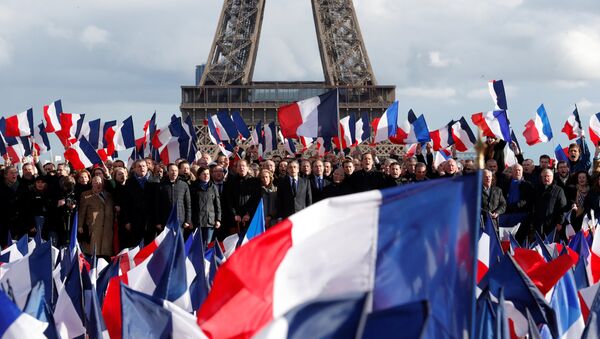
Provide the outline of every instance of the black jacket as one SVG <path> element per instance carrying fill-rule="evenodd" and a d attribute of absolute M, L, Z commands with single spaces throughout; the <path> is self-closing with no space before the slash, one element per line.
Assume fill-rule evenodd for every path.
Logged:
<path fill-rule="evenodd" d="M 227 199 L 227 204 L 231 214 L 233 217 L 238 216 L 242 217 L 247 214 L 252 218 L 258 204 L 262 195 L 260 182 L 259 179 L 249 176 L 244 177 L 237 176 L 231 177 L 227 183 L 226 193 Z"/>
<path fill-rule="evenodd" d="M 488 213 L 492 213 L 503 214 L 506 209 L 506 202 L 502 193 L 501 189 L 495 186 L 491 186 L 489 190 L 482 189 L 481 214 L 485 217 Z"/>
<path fill-rule="evenodd" d="M 135 175 L 135 173 L 127 179 L 125 186 L 124 195 L 121 208 L 121 217 L 123 224 L 131 223 L 131 228 L 130 237 L 126 242 L 128 247 L 137 245 L 141 239 L 145 237 L 146 243 L 151 240 L 156 232 L 156 227 L 160 222 L 160 211 L 159 204 L 160 182 L 154 177 L 150 175 L 142 188 Z"/>
<path fill-rule="evenodd" d="M 289 176 L 282 179 L 277 191 L 277 210 L 281 218 L 286 218 L 295 213 L 311 205 L 312 203 L 312 194 L 308 180 L 306 178 L 298 177 L 296 193 L 295 195 L 292 189 L 292 182 Z"/>
<path fill-rule="evenodd" d="M 548 186 L 541 186 L 536 189 L 535 194 L 535 198 L 533 207 L 532 224 L 536 231 L 541 231 L 546 234 L 553 230 L 557 224 L 563 224 L 563 215 L 568 208 L 566 197 L 562 188 L 556 185 L 550 185 Z"/>
<path fill-rule="evenodd" d="M 160 224 L 165 225 L 171 212 L 172 207 L 176 207 L 177 218 L 181 224 L 186 223 L 191 223 L 191 201 L 189 185 L 185 182 L 177 179 L 173 182 L 167 179 L 162 182 L 160 188 L 160 196 L 159 205 L 161 210 L 160 219 Z"/>
<path fill-rule="evenodd" d="M 525 180 L 521 180 L 519 183 L 519 200 L 515 203 L 509 203 L 510 198 L 509 196 L 512 179 L 509 179 L 501 183 L 502 184 L 501 188 L 507 204 L 506 211 L 507 213 L 524 212 L 530 212 L 532 207 L 532 203 L 534 191 L 533 185 L 529 182 Z"/>
<path fill-rule="evenodd" d="M 367 191 L 375 189 L 381 189 L 386 187 L 387 181 L 385 175 L 381 172 L 374 170 L 368 171 L 362 170 L 358 170 L 353 173 L 349 178 L 348 182 L 352 188 L 353 192 L 355 193 Z"/>
<path fill-rule="evenodd" d="M 322 186 L 320 190 L 317 184 L 317 180 L 315 176 L 313 175 L 312 175 L 308 177 L 310 183 L 312 198 L 312 202 L 315 203 L 326 198 L 325 193 L 325 188 L 330 185 L 331 185 L 331 181 L 324 177 L 322 179 Z"/>
<path fill-rule="evenodd" d="M 203 189 L 200 181 L 196 180 L 190 187 L 192 204 L 192 222 L 194 227 L 214 227 L 216 222 L 217 221 L 221 221 L 221 202 L 217 188 L 212 182 L 209 182 L 207 188 Z"/>

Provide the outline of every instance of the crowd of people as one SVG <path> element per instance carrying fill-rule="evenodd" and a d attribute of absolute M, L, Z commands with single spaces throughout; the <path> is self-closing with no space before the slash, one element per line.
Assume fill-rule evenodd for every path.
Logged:
<path fill-rule="evenodd" d="M 85 253 L 109 257 L 122 249 L 150 242 L 164 227 L 173 208 L 186 236 L 199 227 L 205 242 L 244 230 L 248 226 L 261 199 L 264 207 L 265 222 L 268 227 L 320 200 L 342 195 L 417 183 L 428 180 L 471 174 L 478 170 L 474 159 L 449 159 L 436 166 L 431 144 L 423 148 L 417 147 L 416 156 L 409 157 L 390 154 L 384 158 L 377 157 L 374 151 L 361 154 L 356 149 L 349 156 L 328 154 L 323 157 L 313 156 L 282 157 L 278 155 L 255 161 L 249 151 L 246 159 L 233 160 L 222 154 L 213 157 L 206 152 L 193 164 L 184 159 L 168 164 L 157 163 L 149 159 L 136 160 L 129 169 L 123 161 L 116 160 L 88 169 L 73 171 L 68 163 L 40 163 L 38 156 L 20 166 L 2 165 L 0 169 L 3 181 L 0 185 L 0 243 L 4 248 L 9 241 L 27 235 L 33 238 L 39 231 L 42 238 L 51 240 L 58 247 L 68 243 L 70 230 L 75 226 Z M 481 207 L 482 217 L 490 216 L 496 226 L 508 226 L 501 221 L 518 219 L 521 224 L 516 240 L 522 241 L 535 231 L 547 234 L 556 229 L 558 236 L 565 237 L 565 226 L 570 223 L 576 232 L 581 226 L 585 214 L 600 212 L 600 148 L 596 148 L 593 167 L 585 142 L 570 144 L 568 161 L 555 161 L 543 154 L 536 165 L 534 160 L 526 158 L 516 144 L 510 144 L 519 162 L 506 167 L 504 156 L 505 141 L 488 138 L 485 149 L 485 169 L 483 174 Z"/>

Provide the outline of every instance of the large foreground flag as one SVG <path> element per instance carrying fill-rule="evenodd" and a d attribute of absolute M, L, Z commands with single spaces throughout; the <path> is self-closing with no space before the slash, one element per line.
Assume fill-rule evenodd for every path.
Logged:
<path fill-rule="evenodd" d="M 479 216 L 480 174 L 427 182 L 413 186 L 403 186 L 323 200 L 290 217 L 240 248 L 219 268 L 210 294 L 198 313 L 198 322 L 205 333 L 214 338 L 251 336 L 272 320 L 282 316 L 301 304 L 324 298 L 337 298 L 349 293 L 372 292 L 368 307 L 373 312 L 383 312 L 408 303 L 426 300 L 431 307 L 431 316 L 425 328 L 425 337 L 462 337 L 471 332 L 476 262 L 475 247 Z M 422 216 L 413 212 L 426 202 L 435 206 L 438 211 L 427 219 L 428 231 L 422 232 Z M 339 235 L 342 224 L 344 237 Z"/>
<path fill-rule="evenodd" d="M 33 109 L 30 108 L 26 111 L 6 118 L 5 136 L 10 137 L 29 136 L 33 134 Z"/>
<path fill-rule="evenodd" d="M 329 138 L 337 136 L 339 116 L 338 107 L 338 91 L 336 89 L 320 95 L 280 107 L 278 111 L 278 117 L 283 136 L 287 138 L 297 138 L 301 136 L 314 138 L 321 137 Z"/>
<path fill-rule="evenodd" d="M 534 118 L 529 120 L 525 125 L 525 130 L 523 134 L 526 139 L 527 144 L 530 146 L 539 143 L 547 142 L 552 139 L 553 136 L 551 126 L 544 105 L 542 104 L 537 108 L 536 114 Z"/>
<path fill-rule="evenodd" d="M 4 291 L 0 290 L 0 312 L 0 338 L 8 338 L 12 339 L 21 338 L 46 338 L 44 332 L 48 325 L 48 323 L 42 322 L 28 314 L 22 312 L 8 297 Z"/>
<path fill-rule="evenodd" d="M 562 131 L 567 135 L 570 140 L 583 136 L 583 126 L 580 119 L 579 112 L 576 106 L 572 114 L 568 118 L 563 127 Z"/>

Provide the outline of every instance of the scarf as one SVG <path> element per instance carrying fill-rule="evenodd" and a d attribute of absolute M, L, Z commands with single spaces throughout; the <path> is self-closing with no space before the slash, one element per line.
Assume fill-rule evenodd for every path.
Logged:
<path fill-rule="evenodd" d="M 507 203 L 510 205 L 511 204 L 516 204 L 520 200 L 520 196 L 519 187 L 520 181 L 515 179 L 512 179 L 511 181 L 509 190 L 508 195 L 508 199 Z"/>

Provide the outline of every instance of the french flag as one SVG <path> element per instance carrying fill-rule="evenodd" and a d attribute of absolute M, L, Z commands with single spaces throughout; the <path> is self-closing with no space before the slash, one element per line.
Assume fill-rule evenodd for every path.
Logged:
<path fill-rule="evenodd" d="M 578 296 L 578 291 L 574 279 L 573 274 L 570 269 L 558 282 L 554 287 L 549 305 L 555 310 L 556 314 L 558 328 L 561 338 L 581 338 L 585 325 L 585 321 L 583 317 Z"/>
<path fill-rule="evenodd" d="M 265 232 L 265 219 L 263 203 L 263 199 L 261 198 L 257 207 L 254 215 L 250 223 L 248 228 L 245 233 L 243 238 L 241 239 L 238 247 L 243 245 L 247 243 L 251 240 L 257 237 Z"/>
<path fill-rule="evenodd" d="M 499 111 L 493 111 L 485 113 L 481 112 L 473 114 L 471 118 L 472 122 L 482 131 L 484 136 L 491 137 L 503 140 L 510 144 L 511 138 L 510 126 L 506 112 L 507 111 L 501 110 Z"/>
<path fill-rule="evenodd" d="M 0 289 L 0 305 L 3 305 L 0 309 L 0 338 L 46 338 L 44 332 L 49 324 L 38 320 L 32 316 L 21 311 L 9 298 L 4 291 Z"/>
<path fill-rule="evenodd" d="M 112 121 L 103 122 L 101 130 L 102 132 L 102 148 L 108 148 L 109 142 L 110 141 L 106 139 L 106 134 L 108 130 L 116 126 L 117 122 L 116 120 L 112 120 Z"/>
<path fill-rule="evenodd" d="M 0 144 L 3 144 L 1 148 L 4 157 L 9 159 L 13 164 L 17 164 L 21 162 L 24 157 L 31 154 L 31 150 L 28 138 L 18 137 L 20 138 L 11 138 L 12 140 L 10 142 L 0 132 Z"/>
<path fill-rule="evenodd" d="M 280 127 L 285 138 L 297 138 L 301 136 L 314 138 L 321 137 L 329 138 L 337 136 L 338 132 L 339 115 L 338 108 L 338 90 L 336 89 L 326 93 L 287 105 L 281 106 L 278 110 L 278 118 L 280 123 Z"/>
<path fill-rule="evenodd" d="M 250 138 L 250 132 L 244 120 L 239 111 L 234 111 L 232 114 L 232 118 L 236 128 L 240 135 L 242 140 L 245 140 Z"/>
<path fill-rule="evenodd" d="M 33 146 L 36 150 L 38 155 L 48 151 L 51 149 L 50 143 L 43 122 L 41 123 L 35 127 L 34 132 L 34 142 Z"/>
<path fill-rule="evenodd" d="M 434 157 L 434 166 L 436 169 L 440 165 L 446 161 L 451 159 L 452 157 L 451 153 L 450 151 L 446 149 L 442 149 L 442 150 L 436 152 L 435 156 Z"/>
<path fill-rule="evenodd" d="M 375 135 L 374 142 L 377 143 L 387 140 L 395 136 L 397 132 L 398 110 L 399 101 L 394 101 L 386 110 L 378 120 L 374 120 L 373 125 L 374 125 Z"/>
<path fill-rule="evenodd" d="M 197 228 L 188 238 L 185 244 L 186 260 L 187 284 L 190 295 L 192 308 L 193 311 L 197 311 L 205 300 L 209 292 L 209 289 L 207 279 L 207 268 L 205 265 L 204 252 L 204 248 L 201 229 Z"/>
<path fill-rule="evenodd" d="M 451 130 L 454 124 L 453 120 L 441 128 L 430 132 L 430 137 L 432 141 L 434 151 L 438 151 L 438 150 L 447 148 L 454 144 L 453 134 Z"/>
<path fill-rule="evenodd" d="M 284 138 L 280 130 L 279 132 L 279 136 L 282 141 L 283 139 L 283 144 L 285 151 L 290 155 L 294 157 L 297 151 L 296 146 L 293 140 L 291 139 Z"/>
<path fill-rule="evenodd" d="M 262 140 L 263 142 L 263 150 L 265 153 L 270 152 L 277 150 L 277 134 L 276 127 L 274 121 L 263 127 L 264 137 Z"/>
<path fill-rule="evenodd" d="M 337 147 L 342 150 L 350 147 L 355 144 L 354 138 L 355 130 L 355 123 L 356 125 L 354 114 L 351 113 L 347 116 L 341 119 L 340 120 L 340 131 L 341 135 L 338 137 L 334 137 L 333 140 Z M 339 143 L 341 138 L 341 144 Z"/>
<path fill-rule="evenodd" d="M 596 113 L 596 114 L 591 116 L 590 119 L 589 130 L 590 134 L 590 138 L 593 144 L 597 146 L 600 139 L 600 113 Z"/>
<path fill-rule="evenodd" d="M 29 136 L 33 134 L 33 109 L 30 108 L 26 111 L 6 118 L 5 135 L 6 137 L 10 137 Z"/>
<path fill-rule="evenodd" d="M 133 147 L 135 147 L 135 139 L 132 115 L 126 119 L 117 127 L 109 128 L 106 133 L 105 136 L 108 142 L 107 153 L 108 155 L 112 155 L 116 151 L 123 151 Z"/>
<path fill-rule="evenodd" d="M 197 315 L 198 323 L 205 334 L 213 338 L 252 337 L 267 324 L 303 304 L 329 298 L 338 298 L 351 293 L 372 293 L 365 308 L 371 316 L 381 316 L 404 304 L 426 300 L 430 303 L 431 317 L 437 321 L 428 322 L 423 330 L 423 337 L 460 337 L 469 332 L 473 315 L 472 298 L 475 292 L 476 238 L 479 217 L 477 206 L 471 202 L 481 194 L 480 175 L 430 181 L 417 185 L 408 185 L 323 200 L 293 215 L 238 249 L 218 270 L 210 293 Z M 427 202 L 440 210 L 428 217 L 428 232 L 414 232 L 422 223 L 422 215 L 414 214 L 414 209 Z M 344 224 L 344 235 L 342 240 L 339 227 Z M 439 239 L 444 239 L 446 246 L 439 246 Z M 414 288 L 414 281 L 419 281 L 420 288 Z M 457 249 L 449 254 L 447 248 Z"/>
<path fill-rule="evenodd" d="M 84 122 L 85 114 L 81 114 L 61 113 L 60 116 L 61 129 L 55 132 L 57 136 L 65 148 L 68 148 L 72 144 L 77 141 L 80 132 Z"/>
<path fill-rule="evenodd" d="M 406 158 L 410 158 L 415 156 L 416 154 L 416 150 L 418 145 L 420 145 L 417 143 L 415 143 L 411 145 L 407 148 L 405 155 Z"/>
<path fill-rule="evenodd" d="M 568 161 L 568 147 L 564 148 L 559 144 L 555 147 L 555 156 L 557 161 Z"/>
<path fill-rule="evenodd" d="M 73 167 L 74 170 L 81 170 L 98 164 L 102 164 L 102 160 L 96 151 L 90 143 L 83 137 L 76 142 L 67 149 L 64 154 L 65 159 L 69 161 Z"/>
<path fill-rule="evenodd" d="M 361 118 L 356 121 L 355 126 L 355 132 L 354 136 L 355 142 L 353 145 L 354 146 L 358 145 L 367 140 L 371 137 L 371 129 L 369 123 L 369 116 L 367 112 L 363 112 Z"/>
<path fill-rule="evenodd" d="M 527 122 L 525 126 L 525 130 L 523 134 L 526 139 L 527 144 L 530 146 L 540 143 L 547 142 L 552 139 L 553 136 L 551 126 L 544 106 L 543 104 L 538 107 L 535 117 Z"/>
<path fill-rule="evenodd" d="M 55 307 L 54 318 L 57 329 L 61 336 L 67 338 L 75 338 L 86 334 L 85 321 L 85 316 L 81 274 L 79 264 L 70 265 L 69 271 L 65 279 L 62 288 L 58 291 L 58 295 Z"/>
<path fill-rule="evenodd" d="M 60 116 L 63 112 L 61 100 L 57 100 L 50 104 L 43 107 L 44 117 L 46 122 L 47 132 L 49 133 L 53 133 L 61 130 L 62 126 L 61 123 Z"/>
<path fill-rule="evenodd" d="M 563 129 L 561 131 L 567 135 L 570 140 L 583 136 L 583 132 L 584 132 L 577 107 L 576 106 L 572 114 L 568 118 L 564 125 Z"/>
<path fill-rule="evenodd" d="M 461 117 L 462 118 L 451 126 L 451 130 L 452 136 L 454 141 L 455 149 L 460 152 L 464 152 L 475 146 L 476 140 L 475 136 L 467 122 L 465 118 Z"/>
<path fill-rule="evenodd" d="M 158 150 L 160 157 L 161 161 L 165 164 L 174 163 L 178 159 L 182 157 L 181 150 L 180 151 L 181 145 L 178 138 L 170 138 L 167 143 L 161 146 Z"/>
<path fill-rule="evenodd" d="M 83 124 L 80 132 L 79 137 L 85 137 L 95 149 L 99 149 L 102 142 L 101 137 L 103 136 L 100 132 L 101 123 L 100 119 L 96 119 L 91 121 L 85 122 Z"/>
<path fill-rule="evenodd" d="M 238 132 L 234 122 L 227 112 L 222 111 L 211 117 L 212 120 L 220 139 L 225 141 L 234 140 L 237 138 Z"/>
<path fill-rule="evenodd" d="M 492 80 L 488 82 L 488 86 L 490 94 L 495 105 L 495 110 L 507 110 L 507 102 L 503 82 L 502 80 Z"/>
<path fill-rule="evenodd" d="M 408 113 L 408 119 L 402 122 L 398 119 L 397 131 L 395 136 L 390 138 L 390 142 L 398 144 L 422 143 L 431 141 L 427 124 L 423 115 L 419 115 L 418 119 L 412 109 Z"/>

